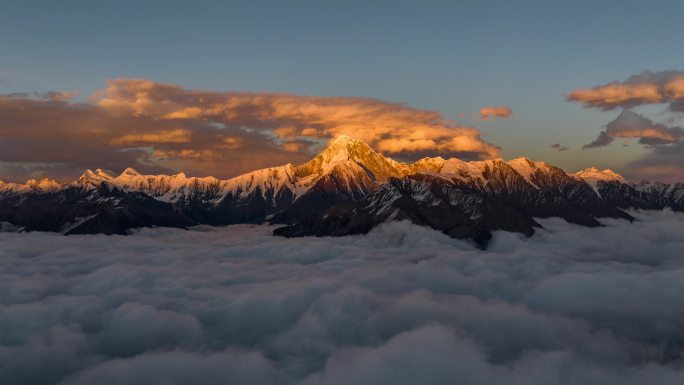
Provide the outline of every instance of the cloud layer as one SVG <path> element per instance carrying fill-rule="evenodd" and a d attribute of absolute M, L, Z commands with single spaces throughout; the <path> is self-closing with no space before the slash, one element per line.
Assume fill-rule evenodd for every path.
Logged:
<path fill-rule="evenodd" d="M 666 71 L 658 72 L 645 71 L 633 76 L 622 82 L 616 81 L 591 88 L 580 88 L 571 92 L 566 96 L 566 100 L 584 103 L 584 107 L 592 107 L 607 110 L 618 108 L 628 108 L 646 104 L 661 103 L 669 103 L 669 108 L 673 111 L 684 111 L 684 71 Z"/>
<path fill-rule="evenodd" d="M 72 177 L 87 168 L 99 167 L 119 170 L 129 166 L 152 172 L 164 169 L 184 170 L 189 173 L 227 177 L 256 168 L 305 161 L 319 146 L 335 136 L 346 134 L 365 141 L 381 152 L 406 157 L 415 157 L 426 152 L 475 159 L 497 157 L 501 149 L 482 140 L 477 129 L 446 120 L 439 112 L 412 108 L 405 105 L 367 98 L 302 96 L 287 94 L 237 92 L 216 92 L 186 89 L 178 85 L 139 79 L 117 79 L 109 82 L 107 87 L 91 95 L 88 103 L 72 102 L 75 93 L 15 94 L 0 96 L 0 165 L 4 179 L 13 179 L 14 175 L 33 176 L 46 173 L 59 178 Z"/>
<path fill-rule="evenodd" d="M 0 376 L 5 384 L 182 384 L 255 383 L 264 384 L 419 383 L 442 384 L 542 383 L 547 384 L 681 384 L 684 348 L 684 308 L 680 305 L 684 284 L 683 233 L 684 215 L 665 212 L 637 213 L 638 222 L 610 220 L 599 229 L 577 227 L 555 219 L 543 221 L 545 229 L 528 240 L 512 233 L 497 233 L 488 252 L 430 230 L 401 222 L 382 226 L 365 237 L 286 239 L 270 237 L 271 227 L 230 226 L 225 228 L 145 229 L 131 236 L 71 236 L 0 233 Z"/>
<path fill-rule="evenodd" d="M 99 106 L 116 113 L 166 120 L 198 119 L 212 121 L 233 128 L 247 127 L 258 130 L 269 130 L 281 141 L 298 150 L 306 139 L 326 139 L 344 134 L 363 140 L 385 153 L 408 153 L 428 150 L 451 153 L 472 153 L 490 157 L 498 154 L 498 149 L 482 141 L 474 128 L 462 127 L 446 121 L 438 112 L 415 109 L 404 105 L 366 98 L 301 96 L 286 94 L 219 92 L 188 90 L 176 85 L 136 79 L 121 79 L 108 82 L 109 86 L 103 91 L 94 95 L 93 99 Z"/>

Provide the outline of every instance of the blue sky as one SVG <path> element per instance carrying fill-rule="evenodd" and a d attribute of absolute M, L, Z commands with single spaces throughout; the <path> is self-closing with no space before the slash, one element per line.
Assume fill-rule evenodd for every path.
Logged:
<path fill-rule="evenodd" d="M 684 1 L 569 1 L 241 1 L 4 1 L 0 14 L 0 93 L 55 90 L 80 92 L 82 101 L 93 92 L 104 87 L 106 79 L 129 77 L 179 84 L 190 89 L 225 91 L 278 92 L 307 95 L 370 97 L 441 112 L 446 117 L 480 129 L 484 139 L 503 148 L 503 158 L 522 156 L 545 160 L 572 170 L 594 165 L 619 169 L 625 162 L 638 158 L 647 151 L 640 146 L 615 144 L 601 149 L 581 150 L 581 146 L 592 141 L 604 125 L 616 117 L 620 111 L 600 112 L 563 100 L 571 90 L 624 79 L 643 71 L 680 70 L 684 60 L 681 44 Z M 482 106 L 505 105 L 514 109 L 513 118 L 483 122 L 474 119 Z M 572 148 L 564 152 L 552 151 L 548 146 L 557 142 Z M 657 108 L 650 117 L 664 119 Z"/>

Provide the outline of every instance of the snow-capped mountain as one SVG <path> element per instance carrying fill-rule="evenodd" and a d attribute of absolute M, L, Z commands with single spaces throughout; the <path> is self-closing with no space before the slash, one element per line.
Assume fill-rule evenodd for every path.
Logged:
<path fill-rule="evenodd" d="M 291 236 L 364 233 L 377 224 L 391 220 L 405 219 L 437 229 L 458 238 L 470 238 L 484 246 L 494 230 L 499 229 L 531 234 L 538 225 L 534 218 L 556 216 L 586 226 L 598 226 L 600 217 L 632 218 L 622 209 L 635 208 L 684 210 L 684 185 L 642 182 L 634 185 L 610 170 L 587 169 L 571 175 L 550 164 L 522 158 L 505 161 L 501 159 L 468 162 L 459 159 L 425 158 L 412 163 L 397 162 L 376 152 L 365 142 L 341 135 L 310 161 L 300 165 L 286 165 L 258 170 L 229 179 L 187 177 L 184 173 L 173 175 L 144 175 L 129 167 L 118 175 L 105 169 L 87 170 L 76 181 L 61 183 L 48 179 L 31 180 L 24 184 L 0 182 L 0 222 L 12 224 L 1 228 L 62 232 L 66 234 L 87 233 L 125 234 L 132 228 L 147 226 L 169 226 L 182 227 L 198 224 L 220 225 L 238 223 L 282 223 L 288 225 L 277 230 L 275 234 Z"/>
<path fill-rule="evenodd" d="M 609 169 L 607 169 L 600 171 L 596 167 L 592 167 L 580 171 L 574 174 L 576 176 L 582 179 L 586 182 L 590 184 L 594 190 L 598 193 L 598 182 L 611 182 L 626 183 L 627 181 L 620 175 Z"/>

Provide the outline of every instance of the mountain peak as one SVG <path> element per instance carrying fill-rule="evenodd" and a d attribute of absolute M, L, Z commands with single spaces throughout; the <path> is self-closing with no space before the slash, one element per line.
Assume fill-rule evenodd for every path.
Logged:
<path fill-rule="evenodd" d="M 610 169 L 599 170 L 598 168 L 594 167 L 589 167 L 574 174 L 581 177 L 591 177 L 599 179 L 613 179 L 624 180 L 624 178 L 619 174 L 615 172 Z"/>
<path fill-rule="evenodd" d="M 347 153 L 350 149 L 359 148 L 365 150 L 363 151 L 375 152 L 370 145 L 363 141 L 343 134 L 337 137 L 329 143 L 324 151 L 329 150 L 334 152 L 347 151 Z"/>
<path fill-rule="evenodd" d="M 627 182 L 625 178 L 619 174 L 609 169 L 605 169 L 601 171 L 595 167 L 591 167 L 580 171 L 574 174 L 575 176 L 580 178 L 591 185 L 594 190 L 598 192 L 597 183 L 598 181 L 609 182 L 620 182 L 622 183 Z"/>
<path fill-rule="evenodd" d="M 386 180 L 390 177 L 400 177 L 405 175 L 408 169 L 408 165 L 397 162 L 378 153 L 372 149 L 370 145 L 361 140 L 356 139 L 346 135 L 340 135 L 330 142 L 326 148 L 318 154 L 315 158 L 308 162 L 296 167 L 296 174 L 301 177 L 316 174 L 320 175 L 329 173 L 332 170 L 341 162 L 351 161 L 363 168 L 372 180 L 378 180 L 382 181 Z"/>
<path fill-rule="evenodd" d="M 61 185 L 56 181 L 52 179 L 46 178 L 42 178 L 39 180 L 33 179 L 29 179 L 26 183 L 26 185 L 32 188 L 42 190 L 54 190 L 58 189 Z"/>
<path fill-rule="evenodd" d="M 111 172 L 106 170 L 100 169 L 99 168 L 94 171 L 90 169 L 87 169 L 81 176 L 82 178 L 101 179 L 112 179 L 114 176 Z"/>
<path fill-rule="evenodd" d="M 97 169 L 93 172 L 91 169 L 87 169 L 79 178 L 79 179 L 71 183 L 84 186 L 90 185 L 91 186 L 96 186 L 103 182 L 112 180 L 115 177 L 109 172 L 101 169 Z"/>
<path fill-rule="evenodd" d="M 127 175 L 128 176 L 137 176 L 141 175 L 138 171 L 130 167 L 127 167 L 121 174 L 121 176 Z"/>
<path fill-rule="evenodd" d="M 357 162 L 369 156 L 373 155 L 382 156 L 374 151 L 368 144 L 363 141 L 353 138 L 347 135 L 340 135 L 330 142 L 326 148 L 318 154 L 318 155 L 315 159 L 321 157 L 324 164 L 332 164 L 340 161 L 351 160 Z"/>

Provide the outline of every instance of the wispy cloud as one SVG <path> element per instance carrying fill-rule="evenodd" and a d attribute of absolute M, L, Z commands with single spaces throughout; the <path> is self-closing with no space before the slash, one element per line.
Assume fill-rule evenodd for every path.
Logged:
<path fill-rule="evenodd" d="M 559 143 L 554 143 L 556 144 L 553 144 L 549 147 L 555 150 L 560 152 L 565 151 L 569 149 L 569 147 L 563 146 Z"/>

